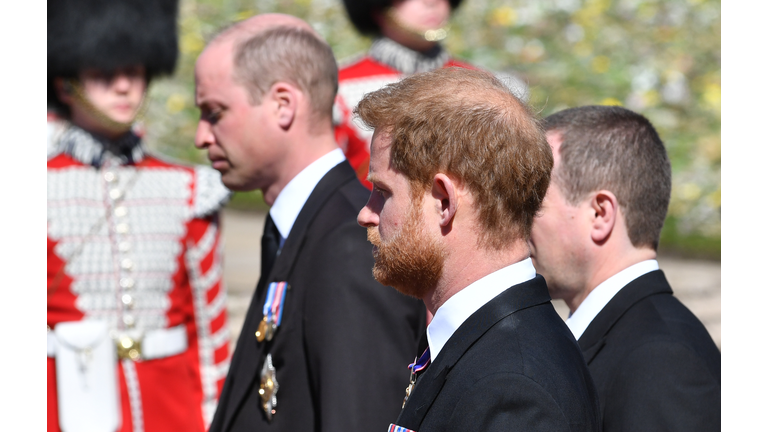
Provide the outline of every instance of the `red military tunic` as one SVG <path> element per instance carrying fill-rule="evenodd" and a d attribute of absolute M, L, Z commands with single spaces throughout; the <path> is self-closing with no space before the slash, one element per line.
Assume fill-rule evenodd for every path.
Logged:
<path fill-rule="evenodd" d="M 472 65 L 450 58 L 448 53 L 437 46 L 433 55 L 426 55 L 409 49 L 387 38 L 380 38 L 375 41 L 366 55 L 341 68 L 339 72 L 339 88 L 334 109 L 335 132 L 337 143 L 342 149 L 363 184 L 370 189 L 372 185 L 366 180 L 370 156 L 370 147 L 373 131 L 354 121 L 352 111 L 365 94 L 379 89 L 386 85 L 397 81 L 410 74 L 428 71 L 444 67 L 461 67 L 475 69 Z"/>
<path fill-rule="evenodd" d="M 226 292 L 222 278 L 222 249 L 218 211 L 229 195 L 217 172 L 207 167 L 188 167 L 162 160 L 145 152 L 138 137 L 132 135 L 119 143 L 100 142 L 82 129 L 49 123 L 49 150 L 47 174 L 47 272 L 47 323 L 49 328 L 48 389 L 48 431 L 59 431 L 55 351 L 51 353 L 50 332 L 58 323 L 83 320 L 98 320 L 106 322 L 112 338 L 116 340 L 127 335 L 138 340 L 150 334 L 167 336 L 172 328 L 176 336 L 186 333 L 186 349 L 181 352 L 160 353 L 159 358 L 134 360 L 127 358 L 118 359 L 118 381 L 122 431 L 204 431 L 212 418 L 229 365 L 229 333 L 226 314 Z"/>

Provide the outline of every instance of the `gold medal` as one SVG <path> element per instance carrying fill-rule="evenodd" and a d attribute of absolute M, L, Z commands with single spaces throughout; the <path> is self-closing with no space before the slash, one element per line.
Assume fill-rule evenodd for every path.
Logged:
<path fill-rule="evenodd" d="M 417 364 L 418 358 L 414 358 L 414 363 L 411 367 L 411 373 L 408 387 L 406 389 L 405 396 L 402 407 L 404 408 L 405 405 L 414 387 L 417 378 L 415 373 L 413 369 L 413 365 Z"/>
<path fill-rule="evenodd" d="M 403 403 L 402 407 L 403 409 L 407 401 L 414 386 L 415 381 L 414 383 L 412 380 L 412 383 L 411 381 L 406 389 L 406 394 Z"/>
<path fill-rule="evenodd" d="M 269 327 L 268 325 L 266 315 L 263 320 L 259 323 L 257 330 L 255 333 L 258 342 L 263 342 L 267 334 L 267 330 Z"/>
<path fill-rule="evenodd" d="M 259 393 L 261 401 L 261 407 L 264 411 L 268 420 L 271 421 L 273 415 L 276 413 L 277 399 L 276 395 L 279 388 L 276 376 L 276 371 L 272 362 L 271 354 L 267 354 L 261 373 Z"/>

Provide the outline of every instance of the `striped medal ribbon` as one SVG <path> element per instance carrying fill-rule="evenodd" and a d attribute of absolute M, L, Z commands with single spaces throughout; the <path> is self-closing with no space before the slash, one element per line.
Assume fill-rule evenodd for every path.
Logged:
<path fill-rule="evenodd" d="M 411 372 L 409 385 L 406 389 L 406 394 L 403 403 L 403 407 L 404 407 L 411 393 L 416 382 L 417 374 L 425 369 L 429 364 L 431 359 L 429 346 L 421 356 L 408 366 L 408 368 Z"/>
<path fill-rule="evenodd" d="M 267 296 L 263 308 L 263 319 L 259 324 L 256 334 L 257 341 L 261 342 L 265 340 L 271 341 L 275 333 L 281 322 L 284 308 L 284 303 L 286 292 L 289 287 L 287 282 L 273 282 L 269 284 Z"/>

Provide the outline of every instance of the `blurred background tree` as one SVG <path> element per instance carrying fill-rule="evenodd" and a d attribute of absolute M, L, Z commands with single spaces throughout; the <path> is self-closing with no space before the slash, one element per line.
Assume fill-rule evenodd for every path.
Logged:
<path fill-rule="evenodd" d="M 720 0 L 466 0 L 454 14 L 445 47 L 457 57 L 493 71 L 511 73 L 520 77 L 530 86 L 530 103 L 543 117 L 565 108 L 591 104 L 620 105 L 645 115 L 653 122 L 667 147 L 673 166 L 672 201 L 662 237 L 661 250 L 720 259 L 720 196 L 721 192 L 720 133 Z M 162 153 L 189 162 L 206 163 L 204 154 L 192 146 L 199 113 L 194 104 L 194 63 L 207 41 L 220 27 L 259 13 L 280 12 L 304 18 L 328 40 L 340 62 L 365 51 L 372 41 L 358 35 L 348 20 L 341 0 L 181 0 L 179 24 L 181 54 L 175 76 L 153 82 L 146 126 L 148 146 Z M 263 207 L 259 194 L 236 194 L 232 206 Z"/>

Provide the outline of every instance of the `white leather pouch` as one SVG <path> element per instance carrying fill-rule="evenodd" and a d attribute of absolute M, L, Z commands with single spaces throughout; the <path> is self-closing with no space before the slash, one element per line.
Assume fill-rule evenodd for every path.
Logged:
<path fill-rule="evenodd" d="M 60 323 L 55 326 L 54 332 L 56 336 L 56 364 L 59 422 L 61 429 L 65 432 L 115 432 L 121 424 L 118 387 L 116 347 L 109 335 L 106 323 L 101 321 L 78 321 Z"/>

